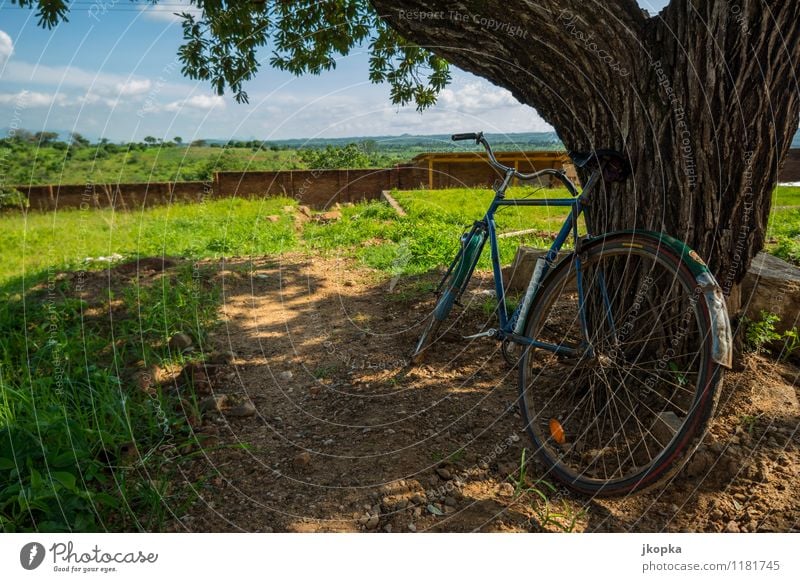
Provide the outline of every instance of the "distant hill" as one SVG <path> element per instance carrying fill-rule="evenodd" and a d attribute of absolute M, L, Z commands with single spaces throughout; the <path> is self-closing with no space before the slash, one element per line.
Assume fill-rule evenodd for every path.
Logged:
<path fill-rule="evenodd" d="M 451 134 L 418 135 L 404 134 L 399 136 L 375 136 L 331 138 L 291 139 L 265 140 L 271 145 L 289 148 L 320 148 L 328 146 L 342 146 L 352 143 L 372 142 L 380 150 L 409 149 L 430 151 L 460 149 L 475 149 L 475 144 L 471 142 L 465 142 L 453 143 L 450 138 Z M 541 149 L 564 149 L 555 132 L 532 132 L 529 133 L 495 134 L 489 133 L 485 134 L 493 146 L 502 146 L 502 149 L 518 149 L 522 150 Z M 228 140 L 205 139 L 206 144 L 223 144 Z"/>
<path fill-rule="evenodd" d="M 411 149 L 429 151 L 460 149 L 474 149 L 474 144 L 470 142 L 461 142 L 455 145 L 450 138 L 450 134 L 418 135 L 405 134 L 398 136 L 377 136 L 329 138 L 266 140 L 271 144 L 281 147 L 294 148 L 316 148 L 330 146 L 338 146 L 369 141 L 374 142 L 380 149 Z M 555 132 L 527 132 L 503 134 L 485 133 L 486 137 L 497 150 L 558 150 L 563 149 L 563 145 Z M 791 148 L 800 148 L 800 129 L 792 140 Z M 208 139 L 207 143 L 225 143 L 227 140 L 218 140 Z"/>

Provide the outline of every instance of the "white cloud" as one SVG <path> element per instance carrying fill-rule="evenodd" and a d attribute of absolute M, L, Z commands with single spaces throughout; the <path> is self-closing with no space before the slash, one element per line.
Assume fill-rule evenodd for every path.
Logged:
<path fill-rule="evenodd" d="M 49 94 L 37 92 L 25 91 L 20 91 L 16 93 L 0 93 L 0 104 L 5 105 L 13 105 L 22 109 L 29 108 L 48 107 L 54 104 L 61 105 L 66 105 L 68 101 L 64 95 L 60 94 Z"/>
<path fill-rule="evenodd" d="M 469 82 L 458 87 L 449 87 L 444 89 L 439 96 L 438 103 L 443 107 L 460 112 L 472 114 L 489 113 L 494 110 L 501 108 L 515 107 L 520 105 L 509 91 L 492 85 L 484 80 Z"/>
<path fill-rule="evenodd" d="M 10 36 L 4 31 L 0 30 L 0 67 L 4 66 L 10 57 L 13 53 L 14 49 L 13 42 Z"/>
<path fill-rule="evenodd" d="M 128 97 L 140 95 L 147 93 L 152 88 L 152 82 L 148 79 L 133 79 L 117 84 L 115 88 L 117 93 L 122 97 Z"/>
<path fill-rule="evenodd" d="M 188 0 L 171 0 L 167 5 L 157 4 L 144 4 L 139 6 L 140 11 L 144 12 L 145 17 L 151 20 L 173 23 L 182 21 L 179 13 L 187 13 L 191 14 L 197 18 L 202 15 L 202 11 L 198 7 L 191 5 Z M 180 6 L 175 5 L 180 3 Z"/>
<path fill-rule="evenodd" d="M 174 101 L 168 104 L 163 108 L 167 111 L 179 111 L 186 108 L 191 109 L 208 110 L 216 108 L 225 109 L 225 102 L 222 96 L 214 95 L 195 95 L 184 100 Z"/>

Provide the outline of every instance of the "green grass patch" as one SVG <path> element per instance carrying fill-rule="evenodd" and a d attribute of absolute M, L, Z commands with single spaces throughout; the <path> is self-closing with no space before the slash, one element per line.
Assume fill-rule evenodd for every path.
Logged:
<path fill-rule="evenodd" d="M 800 187 L 777 187 L 773 202 L 773 207 L 768 226 L 766 251 L 793 264 L 800 266 Z"/>
<path fill-rule="evenodd" d="M 23 295 L 16 292 L 18 281 L 8 282 L 0 288 L 0 532 L 45 531 L 159 530 L 166 516 L 165 509 L 187 501 L 186 491 L 172 491 L 170 484 L 175 465 L 167 453 L 192 440 L 185 407 L 193 404 L 179 401 L 176 394 L 160 388 L 147 392 L 139 388 L 132 374 L 137 362 L 149 365 L 179 364 L 191 357 L 169 351 L 167 339 L 178 330 L 191 335 L 200 347 L 215 319 L 220 295 L 205 273 L 186 265 L 145 283 L 135 282 L 85 298 L 82 286 L 88 279 L 49 271 L 39 275 L 40 284 Z M 102 275 L 95 274 L 95 283 L 102 282 Z"/>
<path fill-rule="evenodd" d="M 197 204 L 186 203 L 148 209 L 141 212 L 116 212 L 112 210 L 83 210 L 73 209 L 47 213 L 28 213 L 24 219 L 17 214 L 0 216 L 0 255 L 4 256 L 0 268 L 0 281 L 52 268 L 69 269 L 106 267 L 106 263 L 86 260 L 118 254 L 128 258 L 155 256 L 178 256 L 193 259 L 276 254 L 295 248 L 296 242 L 292 216 L 281 209 L 297 202 L 287 198 L 252 200 L 229 198 Z M 279 216 L 278 222 L 271 222 L 267 216 Z"/>
<path fill-rule="evenodd" d="M 375 201 L 344 208 L 342 221 L 329 225 L 306 225 L 302 239 L 310 249 L 328 254 L 335 253 L 358 257 L 365 265 L 396 275 L 411 275 L 423 273 L 448 264 L 457 250 L 458 236 L 476 220 L 482 218 L 494 194 L 489 189 L 453 189 L 449 190 L 421 190 L 392 193 L 409 214 L 401 218 L 387 205 Z M 546 207 L 507 207 L 496 215 L 499 233 L 533 229 L 539 232 L 499 240 L 501 260 L 504 264 L 510 263 L 519 245 L 547 246 L 551 240 L 549 236 L 558 230 L 568 211 L 564 208 Z M 569 197 L 565 190 L 540 190 L 513 188 L 509 195 L 519 197 Z M 490 268 L 490 253 L 484 251 L 478 268 Z"/>

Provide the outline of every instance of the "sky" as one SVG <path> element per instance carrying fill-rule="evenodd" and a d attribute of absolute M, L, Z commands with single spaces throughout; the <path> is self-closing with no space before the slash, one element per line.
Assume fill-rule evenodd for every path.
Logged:
<path fill-rule="evenodd" d="M 185 141 L 202 138 L 225 139 L 272 139 L 450 133 L 480 130 L 497 133 L 551 131 L 551 127 L 531 108 L 517 102 L 510 93 L 464 71 L 453 70 L 453 82 L 440 95 L 437 105 L 419 114 L 413 105 L 401 107 L 391 105 L 388 86 L 369 83 L 367 50 L 353 50 L 350 55 L 337 59 L 337 68 L 317 76 L 295 76 L 268 67 L 269 50 L 258 56 L 265 61 L 257 76 L 245 86 L 251 103 L 238 105 L 230 95 L 216 96 L 207 83 L 182 77 L 176 55 L 182 39 L 180 20 L 174 14 L 186 0 L 163 0 L 156 6 L 124 0 L 73 0 L 69 21 L 49 30 L 38 27 L 35 11 L 0 0 L 0 127 L 4 133 L 17 126 L 32 131 L 77 131 L 93 139 L 106 138 L 112 141 L 140 141 L 147 135 L 167 140 L 179 136 Z M 666 0 L 640 1 L 652 15 L 666 4 Z"/>

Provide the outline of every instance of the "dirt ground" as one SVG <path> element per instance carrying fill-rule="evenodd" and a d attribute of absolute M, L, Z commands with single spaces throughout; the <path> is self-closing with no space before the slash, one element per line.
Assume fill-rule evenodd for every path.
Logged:
<path fill-rule="evenodd" d="M 318 532 L 322 531 L 437 532 L 637 531 L 784 532 L 800 530 L 800 447 L 797 367 L 758 356 L 747 356 L 743 371 L 726 375 L 719 408 L 709 434 L 685 470 L 659 490 L 622 499 L 587 499 L 558 488 L 516 495 L 512 479 L 519 474 L 524 447 L 530 447 L 517 406 L 517 373 L 505 363 L 495 342 L 485 339 L 441 343 L 423 366 L 408 370 L 406 357 L 431 306 L 432 294 L 421 291 L 430 278 L 393 279 L 340 258 L 318 259 L 296 254 L 270 260 L 235 260 L 222 264 L 218 276 L 225 292 L 220 324 L 207 348 L 222 354 L 225 364 L 216 367 L 202 406 L 206 411 L 197 430 L 209 444 L 191 461 L 180 463 L 177 477 L 195 485 L 198 499 L 168 523 L 171 531 Z M 463 335 L 495 325 L 483 308 L 492 281 L 479 275 L 453 328 Z M 543 467 L 529 458 L 524 465 L 529 481 L 535 481 Z"/>

